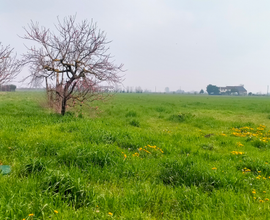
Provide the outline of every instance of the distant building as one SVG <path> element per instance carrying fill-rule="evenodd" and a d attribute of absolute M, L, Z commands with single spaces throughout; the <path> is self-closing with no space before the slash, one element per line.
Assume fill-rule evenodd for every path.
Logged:
<path fill-rule="evenodd" d="M 247 95 L 247 91 L 244 87 L 244 85 L 239 85 L 241 86 L 233 86 L 219 87 L 220 93 L 223 94 L 230 94 L 237 93 L 239 95 Z"/>
<path fill-rule="evenodd" d="M 16 90 L 16 86 L 11 84 L 12 85 L 0 85 L 0 91 L 15 91 Z"/>
<path fill-rule="evenodd" d="M 180 89 L 178 91 L 177 89 L 175 93 L 177 93 L 181 94 L 185 93 L 185 91 Z"/>
<path fill-rule="evenodd" d="M 99 92 L 113 92 L 114 91 L 114 87 L 112 86 L 99 86 L 98 89 Z"/>

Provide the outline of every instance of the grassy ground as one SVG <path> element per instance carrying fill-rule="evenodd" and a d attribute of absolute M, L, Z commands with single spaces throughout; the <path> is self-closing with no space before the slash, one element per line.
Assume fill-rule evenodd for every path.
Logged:
<path fill-rule="evenodd" d="M 92 108 L 83 107 L 76 113 L 69 112 L 63 117 L 40 107 L 40 102 L 44 97 L 42 93 L 18 92 L 14 93 L 0 93 L 0 164 L 13 166 L 11 175 L 0 175 L 0 219 L 270 219 L 270 159 L 269 155 L 270 121 L 270 100 L 266 97 L 191 96 L 154 94 L 118 94 L 108 102 Z"/>

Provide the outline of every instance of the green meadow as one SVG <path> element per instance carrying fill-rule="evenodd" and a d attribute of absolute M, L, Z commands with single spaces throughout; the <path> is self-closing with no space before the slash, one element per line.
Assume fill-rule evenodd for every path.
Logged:
<path fill-rule="evenodd" d="M 38 92 L 15 92 L 13 93 L 0 93 L 0 165 L 11 165 L 11 173 L 7 175 L 0 175 L 0 219 L 146 219 L 270 219 L 270 131 L 270 99 L 266 97 L 253 97 L 159 94 L 115 94 L 112 99 L 103 103 L 91 103 L 91 108 L 87 106 L 78 106 L 76 110 L 70 108 L 66 115 L 62 116 L 44 107 L 45 94 Z"/>

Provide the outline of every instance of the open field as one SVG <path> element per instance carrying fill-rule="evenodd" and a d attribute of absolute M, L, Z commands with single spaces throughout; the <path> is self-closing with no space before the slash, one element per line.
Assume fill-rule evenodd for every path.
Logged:
<path fill-rule="evenodd" d="M 40 107 L 40 102 L 43 98 L 43 94 L 36 92 L 18 92 L 14 93 L 0 93 L 0 164 L 13 166 L 11 175 L 0 175 L 0 219 L 270 219 L 270 131 L 270 97 L 243 97 L 170 95 L 160 94 L 118 94 L 110 101 L 90 110 L 83 106 L 78 113 L 69 113 L 63 117 Z"/>

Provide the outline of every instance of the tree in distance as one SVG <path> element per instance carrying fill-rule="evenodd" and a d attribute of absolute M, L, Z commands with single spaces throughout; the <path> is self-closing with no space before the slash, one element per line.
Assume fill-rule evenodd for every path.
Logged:
<path fill-rule="evenodd" d="M 64 18 L 62 22 L 58 19 L 58 23 L 55 25 L 57 34 L 54 33 L 49 29 L 42 27 L 37 23 L 31 22 L 25 30 L 26 34 L 21 38 L 33 41 L 39 46 L 27 47 L 28 51 L 23 56 L 23 64 L 29 65 L 30 75 L 25 78 L 25 80 L 29 78 L 32 84 L 41 80 L 45 83 L 49 101 L 57 107 L 59 112 L 64 116 L 67 106 L 72 106 L 85 101 L 90 101 L 103 99 L 101 83 L 111 86 L 121 82 L 123 77 L 118 74 L 122 71 L 123 64 L 115 65 L 111 60 L 111 56 L 108 52 L 107 44 L 111 42 L 106 40 L 106 36 L 104 32 L 97 29 L 97 25 L 84 19 L 81 23 L 76 23 L 76 16 L 69 16 Z"/>
<path fill-rule="evenodd" d="M 209 95 L 219 95 L 220 93 L 219 88 L 217 86 L 209 84 L 206 89 L 206 90 Z"/>
<path fill-rule="evenodd" d="M 0 85 L 0 91 L 10 91 L 15 92 L 16 88 L 16 85 L 11 84 L 9 85 Z"/>
<path fill-rule="evenodd" d="M 16 59 L 16 55 L 17 54 L 13 55 L 13 49 L 8 46 L 4 47 L 0 42 L 0 85 L 2 85 L 8 82 L 9 82 L 16 77 L 19 72 L 20 72 L 21 68 L 20 62 Z"/>
<path fill-rule="evenodd" d="M 235 94 L 239 95 L 239 90 L 236 88 L 232 88 L 230 92 L 231 94 Z"/>
<path fill-rule="evenodd" d="M 202 88 L 199 93 L 200 94 L 204 94 L 204 90 Z"/>

